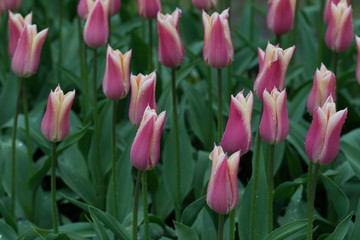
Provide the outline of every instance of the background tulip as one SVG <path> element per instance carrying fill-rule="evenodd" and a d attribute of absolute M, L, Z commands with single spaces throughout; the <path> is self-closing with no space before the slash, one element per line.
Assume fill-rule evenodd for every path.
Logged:
<path fill-rule="evenodd" d="M 341 0 L 326 0 L 326 4 L 324 14 L 324 21 L 327 25 L 329 23 L 331 12 L 331 5 L 333 2 L 336 6 Z M 350 0 L 347 0 L 347 4 L 350 5 Z"/>
<path fill-rule="evenodd" d="M 267 26 L 271 32 L 278 35 L 287 33 L 288 32 L 292 29 L 294 21 L 296 5 L 296 0 L 270 0 L 269 3 L 270 6 L 267 15 Z"/>
<path fill-rule="evenodd" d="M 196 8 L 200 10 L 204 9 L 205 10 L 213 9 L 217 6 L 218 2 L 218 0 L 192 0 L 193 3 Z"/>
<path fill-rule="evenodd" d="M 108 4 L 108 14 L 109 12 L 110 16 L 112 16 L 116 15 L 119 11 L 121 6 L 121 0 L 107 0 L 109 1 Z"/>
<path fill-rule="evenodd" d="M 94 2 L 94 0 L 80 0 L 77 6 L 77 13 L 80 18 L 84 20 L 87 18 L 89 12 L 89 8 L 91 8 Z"/>
<path fill-rule="evenodd" d="M 149 19 L 156 18 L 159 11 L 161 11 L 161 4 L 160 0 L 137 0 L 137 7 L 139 15 L 143 18 L 147 18 Z"/>
<path fill-rule="evenodd" d="M 25 18 L 22 17 L 21 14 L 13 14 L 10 10 L 9 13 L 9 49 L 8 49 L 10 57 L 12 57 L 13 56 L 20 37 L 25 25 L 26 24 L 32 25 L 32 12 L 25 16 Z"/>
<path fill-rule="evenodd" d="M 5 9 L 6 10 L 14 11 L 18 11 L 20 9 L 22 2 L 22 0 L 2 0 L 4 1 Z"/>
<path fill-rule="evenodd" d="M 356 41 L 357 51 L 358 58 L 356 71 L 356 78 L 359 84 L 360 84 L 360 39 L 357 35 L 356 37 Z"/>

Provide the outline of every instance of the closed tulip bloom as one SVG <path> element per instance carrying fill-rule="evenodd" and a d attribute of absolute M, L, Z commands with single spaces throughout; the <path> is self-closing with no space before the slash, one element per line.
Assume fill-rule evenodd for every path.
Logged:
<path fill-rule="evenodd" d="M 294 21 L 296 5 L 296 0 L 270 0 L 269 3 L 270 6 L 267 15 L 267 26 L 271 32 L 278 35 L 287 33 L 288 32 L 292 29 Z"/>
<path fill-rule="evenodd" d="M 24 18 L 19 14 L 13 14 L 10 10 L 9 13 L 9 47 L 8 51 L 11 58 L 14 54 L 15 50 L 19 40 L 22 32 L 24 28 L 25 24 L 27 24 L 31 25 L 32 23 L 32 13 L 30 13 Z"/>
<path fill-rule="evenodd" d="M 326 4 L 324 14 L 324 21 L 327 25 L 329 23 L 331 12 L 331 5 L 333 2 L 336 6 L 341 0 L 326 0 Z M 347 0 L 347 4 L 350 5 L 350 0 Z"/>
<path fill-rule="evenodd" d="M 289 48 L 285 50 L 282 49 L 277 46 L 274 46 L 268 42 L 265 52 L 258 48 L 259 66 L 259 73 L 255 81 L 254 86 L 254 91 L 257 97 L 262 101 L 264 90 L 272 91 L 275 87 L 281 91 L 284 89 L 285 83 L 285 78 L 287 69 L 292 56 L 295 49 L 295 46 Z"/>
<path fill-rule="evenodd" d="M 29 77 L 35 74 L 38 68 L 40 59 L 40 55 L 42 47 L 48 33 L 48 29 L 43 30 L 37 34 L 37 25 L 31 25 L 25 24 L 25 25 L 12 58 L 12 69 L 14 73 L 21 77 Z"/>
<path fill-rule="evenodd" d="M 359 84 L 360 84 L 360 39 L 357 35 L 356 37 L 356 42 L 357 50 L 358 58 L 356 72 L 356 78 Z"/>
<path fill-rule="evenodd" d="M 231 99 L 229 116 L 225 131 L 221 141 L 221 146 L 228 155 L 240 150 L 242 155 L 248 152 L 251 146 L 252 142 L 252 136 L 251 123 L 253 104 L 253 96 L 252 92 L 249 92 L 245 99 L 242 91 L 237 94 L 236 97 L 231 96 Z"/>
<path fill-rule="evenodd" d="M 77 13 L 80 18 L 84 20 L 87 18 L 89 12 L 89 8 L 91 8 L 93 6 L 94 0 L 80 0 L 77 6 Z"/>
<path fill-rule="evenodd" d="M 160 154 L 160 140 L 163 127 L 165 120 L 166 114 L 166 110 L 158 115 L 156 114 L 156 110 L 152 109 L 148 106 L 145 110 L 141 123 L 139 127 L 132 145 L 130 158 L 133 166 L 140 170 L 148 170 L 154 168 L 158 162 Z"/>
<path fill-rule="evenodd" d="M 216 12 L 211 15 L 211 17 L 203 10 L 202 16 L 204 32 L 203 58 L 206 64 L 212 67 L 217 68 L 223 68 L 229 65 L 233 61 L 234 55 L 234 50 L 230 33 L 229 25 L 228 21 L 229 13 L 229 9 L 225 9 L 220 15 Z"/>
<path fill-rule="evenodd" d="M 159 11 L 161 11 L 161 4 L 160 0 L 137 0 L 137 7 L 139 15 L 143 18 L 152 19 L 152 18 L 156 18 Z"/>
<path fill-rule="evenodd" d="M 341 130 L 346 118 L 347 114 L 347 108 L 343 110 L 336 112 L 336 106 L 334 102 L 332 97 L 330 96 L 322 107 L 318 107 L 314 110 L 313 119 L 309 130 L 306 137 L 305 145 L 306 153 L 310 161 L 324 165 L 331 163 L 336 157 L 339 151 L 340 143 L 340 138 Z"/>
<path fill-rule="evenodd" d="M 131 123 L 136 126 L 139 126 L 143 117 L 144 111 L 148 106 L 156 111 L 157 111 L 157 107 L 155 98 L 156 80 L 156 70 L 149 75 L 145 75 L 140 74 L 136 76 L 132 75 L 130 77 L 131 93 L 131 97 L 129 109 L 129 118 Z"/>
<path fill-rule="evenodd" d="M 217 6 L 218 0 L 192 0 L 193 3 L 196 8 L 200 10 L 204 9 L 205 10 L 213 9 Z"/>
<path fill-rule="evenodd" d="M 325 41 L 329 49 L 336 52 L 342 52 L 348 49 L 352 43 L 354 34 L 353 31 L 352 10 L 351 6 L 347 4 L 346 0 L 342 0 L 336 5 L 331 2 L 331 11 L 328 28 L 326 32 Z"/>
<path fill-rule="evenodd" d="M 102 83 L 103 91 L 106 97 L 112 100 L 118 100 L 126 97 L 129 91 L 130 85 L 130 80 L 129 82 L 130 75 L 129 70 L 130 66 L 130 62 L 132 54 L 132 50 L 131 50 L 123 54 L 118 50 L 113 50 L 109 44 L 107 50 L 107 55 L 105 73 Z"/>
<path fill-rule="evenodd" d="M 69 120 L 69 115 L 70 111 L 75 95 L 75 90 L 69 92 L 64 95 L 64 94 L 59 85 L 58 85 L 54 92 L 51 89 L 48 99 L 46 111 L 41 124 L 41 130 L 45 138 L 52 142 L 57 142 L 61 141 L 66 138 L 69 132 L 70 125 Z"/>
<path fill-rule="evenodd" d="M 115 15 L 119 12 L 121 5 L 121 0 L 107 0 L 108 2 L 108 12 L 110 16 L 114 16 Z"/>
<path fill-rule="evenodd" d="M 214 143 L 214 148 L 209 157 L 212 161 L 212 168 L 210 177 L 207 189 L 207 198 L 206 196 L 207 203 L 211 209 L 220 214 L 225 214 L 229 212 L 235 208 L 238 202 L 238 191 L 237 178 L 238 168 L 240 160 L 240 151 L 236 152 L 228 159 L 222 148 L 217 146 Z"/>
<path fill-rule="evenodd" d="M 107 42 L 109 34 L 108 15 L 106 7 L 101 0 L 96 0 L 90 11 L 85 24 L 83 33 L 83 37 L 85 42 L 89 47 L 94 48 L 98 48 L 102 46 Z"/>
<path fill-rule="evenodd" d="M 14 11 L 18 11 L 20 9 L 22 2 L 22 0 L 1 0 L 4 1 L 5 9 L 7 10 Z"/>
<path fill-rule="evenodd" d="M 285 140 L 288 134 L 289 130 L 289 124 L 286 103 L 287 97 L 286 90 L 279 92 L 275 87 L 270 94 L 266 89 L 263 93 L 263 112 L 259 128 L 260 135 L 265 142 L 272 144 L 277 144 Z"/>
<path fill-rule="evenodd" d="M 321 68 L 316 70 L 314 78 L 314 81 L 313 86 L 307 101 L 307 111 L 312 115 L 315 108 L 319 106 L 322 107 L 325 102 L 329 96 L 333 96 L 333 100 L 335 98 L 335 94 L 336 82 L 334 73 L 328 70 L 327 69 L 324 64 L 321 64 Z"/>

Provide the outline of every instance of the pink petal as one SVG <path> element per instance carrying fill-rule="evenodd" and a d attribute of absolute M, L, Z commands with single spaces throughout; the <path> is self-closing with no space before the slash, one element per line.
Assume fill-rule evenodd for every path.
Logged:
<path fill-rule="evenodd" d="M 57 130 L 57 113 L 58 113 L 56 109 L 54 109 L 54 103 L 57 108 L 57 104 L 52 102 L 52 91 L 49 95 L 45 114 L 42 120 L 41 127 L 42 134 L 50 141 L 52 142 L 56 140 Z"/>
<path fill-rule="evenodd" d="M 48 30 L 49 29 L 44 29 L 34 37 L 32 44 L 30 62 L 30 68 L 29 70 L 31 75 L 35 74 L 38 68 L 40 60 L 40 56 L 42 47 L 47 36 Z"/>
<path fill-rule="evenodd" d="M 265 142 L 271 143 L 275 143 L 276 141 L 277 124 L 276 121 L 276 108 L 275 103 L 276 105 L 275 99 L 271 96 L 267 90 L 264 90 L 263 95 L 263 112 L 259 128 L 260 134 L 262 138 Z"/>
<path fill-rule="evenodd" d="M 360 39 L 357 35 L 356 37 L 356 41 L 357 51 L 357 61 L 356 76 L 357 81 L 360 85 Z"/>
<path fill-rule="evenodd" d="M 73 101 L 75 97 L 75 90 L 71 91 L 73 92 L 68 92 L 65 96 L 58 114 L 58 129 L 56 141 L 61 141 L 65 138 L 67 137 L 70 128 L 69 115 Z"/>
<path fill-rule="evenodd" d="M 236 206 L 238 202 L 238 190 L 237 177 L 238 169 L 240 161 L 240 151 L 237 151 L 239 152 L 235 152 L 233 155 L 232 154 L 228 160 L 228 167 L 229 181 L 231 192 L 231 200 L 228 200 L 230 203 L 228 210 L 229 211 L 233 210 Z"/>
<path fill-rule="evenodd" d="M 150 161 L 152 169 L 154 167 L 155 167 L 158 162 L 160 154 L 160 141 L 163 128 L 165 121 L 166 116 L 166 112 L 165 111 L 161 113 L 160 113 L 155 122 L 153 137 L 151 146 L 150 155 Z"/>
<path fill-rule="evenodd" d="M 159 11 L 161 11 L 161 4 L 160 0 L 138 0 L 137 3 L 138 12 L 141 17 L 150 19 L 155 18 L 156 18 Z"/>
<path fill-rule="evenodd" d="M 18 43 L 12 60 L 12 69 L 16 75 L 23 77 L 29 77 L 29 71 L 31 52 L 31 47 L 33 35 L 36 34 L 36 26 L 34 25 L 25 25 L 25 26 Z"/>
<path fill-rule="evenodd" d="M 267 16 L 267 25 L 270 30 L 274 33 L 280 35 L 280 34 L 284 34 L 291 30 L 291 29 L 293 25 L 295 13 L 292 10 L 293 6 L 292 5 L 291 0 L 274 0 L 270 1 L 270 7 Z"/>
<path fill-rule="evenodd" d="M 354 35 L 353 31 L 352 12 L 352 8 L 350 7 L 346 9 L 342 16 L 338 34 L 336 41 L 336 51 L 338 52 L 342 52 L 346 50 L 351 46 L 353 39 Z"/>
<path fill-rule="evenodd" d="M 276 100 L 277 122 L 277 128 L 276 139 L 275 143 L 277 144 L 285 140 L 288 134 L 289 130 L 289 122 L 288 117 L 287 108 L 286 104 L 287 98 L 286 90 L 283 90 L 279 95 Z"/>

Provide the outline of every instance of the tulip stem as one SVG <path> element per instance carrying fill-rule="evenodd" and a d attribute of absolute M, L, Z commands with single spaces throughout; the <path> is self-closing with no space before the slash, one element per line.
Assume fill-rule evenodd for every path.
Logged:
<path fill-rule="evenodd" d="M 279 44 L 280 47 L 281 43 L 281 34 L 276 34 L 276 40 L 275 45 Z"/>
<path fill-rule="evenodd" d="M 148 68 L 149 66 L 149 72 L 151 72 L 153 67 L 152 64 L 152 58 L 153 42 L 153 34 L 152 21 L 151 17 L 148 21 L 149 25 L 149 63 Z"/>
<path fill-rule="evenodd" d="M 8 64 L 7 49 L 8 44 L 7 41 L 7 29 L 8 23 L 7 18 L 8 20 L 8 14 L 6 10 L 4 14 L 3 27 L 3 34 L 4 34 L 2 39 L 3 39 L 2 51 L 2 55 L 3 71 L 3 81 L 7 80 L 6 79 L 7 68 Z"/>
<path fill-rule="evenodd" d="M 315 202 L 316 187 L 317 179 L 320 165 L 318 164 L 319 163 L 315 164 L 315 168 L 314 173 L 312 178 L 312 172 L 313 164 L 310 160 L 308 176 L 308 224 L 307 239 L 310 240 L 312 239 L 313 218 L 314 200 Z M 310 186 L 310 180 L 311 182 L 311 189 Z"/>
<path fill-rule="evenodd" d="M 253 7 L 254 3 L 254 0 L 251 0 L 250 3 L 251 3 L 250 6 L 251 4 L 250 9 L 250 42 L 253 42 L 254 36 L 254 5 Z"/>
<path fill-rule="evenodd" d="M 58 63 L 62 68 L 62 32 L 63 14 L 63 0 L 60 0 L 60 4 L 59 9 L 60 7 L 59 27 L 58 37 L 59 41 L 59 52 L 58 59 Z M 58 76 L 58 82 L 61 83 L 62 81 L 62 72 L 59 67 Z"/>
<path fill-rule="evenodd" d="M 144 223 L 145 239 L 146 240 L 150 240 L 149 231 L 149 227 L 148 210 L 147 193 L 147 176 L 146 171 L 143 171 L 142 178 L 142 188 L 143 206 Z"/>
<path fill-rule="evenodd" d="M 113 109 L 112 128 L 112 166 L 113 186 L 113 191 L 114 211 L 114 216 L 117 220 L 118 217 L 118 213 L 117 188 L 117 177 L 116 158 L 116 108 L 117 102 L 115 101 L 113 101 Z"/>
<path fill-rule="evenodd" d="M 235 209 L 234 209 L 230 211 L 229 216 L 229 240 L 234 240 L 235 238 Z"/>
<path fill-rule="evenodd" d="M 318 31 L 319 36 L 318 37 L 318 65 L 319 67 L 322 61 L 323 51 L 323 43 L 324 39 L 322 35 L 323 31 L 322 29 L 323 29 L 324 10 L 325 4 L 324 0 L 321 0 L 320 11 L 319 16 Z"/>
<path fill-rule="evenodd" d="M 222 240 L 223 239 L 223 235 L 224 219 L 224 214 L 219 214 L 218 221 L 218 240 Z"/>
<path fill-rule="evenodd" d="M 78 24 L 78 28 L 79 46 L 80 66 L 81 68 L 81 78 L 84 84 L 84 96 L 83 105 L 85 110 L 85 114 L 89 112 L 89 99 L 88 82 L 86 77 L 85 79 L 85 71 L 87 71 L 85 66 L 86 62 L 85 55 L 84 51 L 86 51 L 86 49 L 84 49 L 84 44 L 82 35 L 81 22 L 80 18 L 77 19 Z"/>
<path fill-rule="evenodd" d="M 181 186 L 180 188 L 181 182 L 181 175 L 180 162 L 180 150 L 179 135 L 178 118 L 177 114 L 176 93 L 176 68 L 172 68 L 171 72 L 172 74 L 172 94 L 173 114 L 174 121 L 175 141 L 175 145 L 176 163 L 176 167 L 177 189 L 176 187 L 177 192 L 177 196 L 175 204 L 175 209 L 176 221 L 180 221 L 180 217 L 181 197 Z"/>
<path fill-rule="evenodd" d="M 337 52 L 333 52 L 333 67 L 334 75 L 337 76 L 337 72 L 338 58 L 338 54 Z"/>
<path fill-rule="evenodd" d="M 133 226 L 132 230 L 133 236 L 133 240 L 137 240 L 137 228 L 138 212 L 138 208 L 139 192 L 141 180 L 142 172 L 143 171 L 139 170 L 138 171 L 136 182 L 134 197 L 134 201 L 133 218 Z"/>
<path fill-rule="evenodd" d="M 270 233 L 272 231 L 273 227 L 273 191 L 274 185 L 273 181 L 274 163 L 274 158 L 275 146 L 274 144 L 270 144 L 269 147 L 270 148 L 269 155 L 269 165 L 268 184 L 268 233 Z"/>
<path fill-rule="evenodd" d="M 26 79 L 20 81 L 23 81 L 22 87 L 23 101 L 23 108 L 25 123 L 26 141 L 27 146 L 28 162 L 29 160 L 30 175 L 32 175 L 34 170 L 33 169 L 32 151 L 31 146 L 30 132 L 29 123 L 28 109 L 27 92 Z"/>
<path fill-rule="evenodd" d="M 56 161 L 56 142 L 53 142 L 52 145 L 52 152 L 51 171 L 51 191 L 52 209 L 52 216 L 54 233 L 57 234 L 58 232 L 58 222 L 56 204 Z"/>
<path fill-rule="evenodd" d="M 218 69 L 218 140 L 219 144 L 220 144 L 222 136 L 222 69 Z"/>

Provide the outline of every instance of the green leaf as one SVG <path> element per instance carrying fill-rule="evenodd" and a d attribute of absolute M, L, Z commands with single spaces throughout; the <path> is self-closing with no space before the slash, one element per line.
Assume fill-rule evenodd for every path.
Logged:
<path fill-rule="evenodd" d="M 328 240 L 335 240 L 344 239 L 347 233 L 349 226 L 351 222 L 351 219 L 353 215 L 353 212 L 351 212 L 345 219 L 338 224 L 334 231 L 330 236 L 325 239 Z"/>
<path fill-rule="evenodd" d="M 16 233 L 18 230 L 17 224 L 16 223 L 14 219 L 8 210 L 5 206 L 2 200 L 0 200 L 0 211 L 2 215 L 2 216 L 7 224 L 13 228 Z"/>
<path fill-rule="evenodd" d="M 176 233 L 178 237 L 179 240 L 198 240 L 198 237 L 195 231 L 191 228 L 185 225 L 178 222 L 174 221 L 175 229 L 176 229 Z"/>
<path fill-rule="evenodd" d="M 182 215 L 181 222 L 186 225 L 190 226 L 194 223 L 200 212 L 206 204 L 206 196 L 203 196 L 192 203 L 185 208 Z"/>
<path fill-rule="evenodd" d="M 106 231 L 105 227 L 104 226 L 92 212 L 90 210 L 90 214 L 93 221 L 93 225 L 95 230 L 96 230 L 97 234 L 101 240 L 110 240 L 110 238 Z"/>
<path fill-rule="evenodd" d="M 283 226 L 299 219 L 302 219 L 307 217 L 307 204 L 301 201 L 302 200 L 303 190 L 303 185 L 299 185 L 299 186 L 296 191 L 291 198 L 290 202 L 286 208 L 286 211 L 284 216 L 279 216 L 278 221 Z"/>
<path fill-rule="evenodd" d="M 14 230 L 10 226 L 5 224 L 4 222 L 0 221 L 0 236 L 5 239 L 8 240 L 17 240 L 17 236 Z"/>
<path fill-rule="evenodd" d="M 356 147 L 360 145 L 360 128 L 358 128 L 353 130 L 347 134 L 342 136 L 341 138 L 340 145 L 340 149 L 344 154 L 349 162 L 353 170 L 356 174 L 355 175 L 359 180 L 360 178 L 360 163 L 359 159 L 360 153 L 360 147 Z"/>
<path fill-rule="evenodd" d="M 294 234 L 307 228 L 307 219 L 303 219 L 305 220 L 297 220 L 286 224 L 280 227 L 273 231 L 268 235 L 266 237 L 264 240 L 281 240 L 291 236 Z"/>

